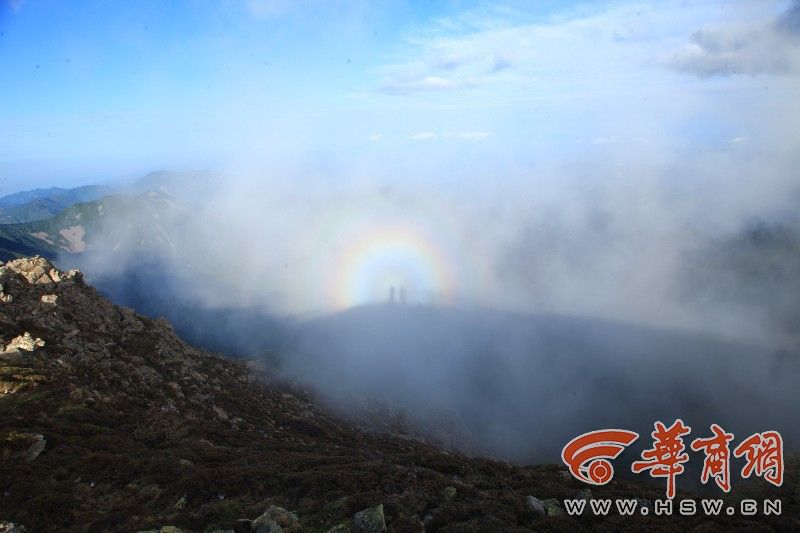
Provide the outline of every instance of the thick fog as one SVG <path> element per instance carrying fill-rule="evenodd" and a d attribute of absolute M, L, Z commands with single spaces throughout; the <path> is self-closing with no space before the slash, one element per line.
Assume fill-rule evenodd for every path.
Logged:
<path fill-rule="evenodd" d="M 181 203 L 205 178 L 198 174 L 188 184 L 167 173 L 157 187 L 171 195 L 163 208 L 106 219 L 107 226 L 78 261 L 92 282 L 115 299 L 149 314 L 167 316 L 186 339 L 222 353 L 265 360 L 284 375 L 301 381 L 334 409 L 376 429 L 422 436 L 458 449 L 521 461 L 554 460 L 563 444 L 578 433 L 602 427 L 626 427 L 646 434 L 654 420 L 681 417 L 702 432 L 714 421 L 742 433 L 777 427 L 793 447 L 800 368 L 797 345 L 800 240 L 794 210 L 799 192 L 785 176 L 793 172 L 765 159 L 759 172 L 761 193 L 755 196 L 746 184 L 755 164 L 750 153 L 718 153 L 716 169 L 700 159 L 662 168 L 638 160 L 623 169 L 603 167 L 602 158 L 564 167 L 508 170 L 504 180 L 473 175 L 474 169 L 459 169 L 439 188 L 414 179 L 382 178 L 361 168 L 356 177 L 346 175 L 347 167 L 253 167 L 213 176 L 212 192 Z M 398 226 L 410 228 L 446 261 L 449 288 L 426 285 L 428 278 L 402 277 L 404 257 L 389 256 L 385 269 L 400 261 L 400 274 L 372 293 L 337 293 L 349 282 L 337 256 L 376 232 L 392 244 Z M 409 261 L 428 261 L 422 252 L 411 246 Z M 141 235 L 162 232 L 169 237 L 148 242 Z M 678 179 L 693 174 L 691 195 Z M 475 180 L 471 188 L 455 186 L 461 181 Z"/>
<path fill-rule="evenodd" d="M 745 25 L 727 23 L 690 28 L 678 39 L 667 37 L 667 54 L 646 37 L 648 22 L 613 37 L 613 47 L 643 42 L 641 56 L 614 52 L 605 72 L 594 69 L 593 24 L 610 24 L 606 18 L 580 20 L 555 29 L 538 25 L 482 29 L 460 39 L 418 39 L 418 62 L 386 66 L 386 80 L 363 101 L 353 97 L 360 112 L 385 118 L 392 114 L 371 99 L 409 98 L 393 112 L 420 112 L 411 99 L 422 90 L 451 88 L 425 69 L 445 72 L 475 99 L 489 83 L 470 75 L 487 58 L 450 57 L 451 52 L 493 45 L 491 72 L 505 87 L 540 67 L 533 41 L 569 48 L 580 40 L 587 55 L 575 54 L 573 68 L 594 81 L 563 92 L 560 78 L 544 112 L 536 96 L 524 102 L 541 122 L 525 123 L 497 101 L 482 101 L 475 123 L 495 125 L 495 131 L 451 126 L 436 110 L 430 122 L 406 131 L 391 138 L 359 122 L 364 143 L 339 149 L 338 128 L 351 127 L 330 118 L 327 138 L 298 126 L 288 133 L 309 139 L 288 149 L 272 135 L 257 135 L 247 117 L 235 134 L 243 146 L 217 174 L 158 174 L 124 192 L 139 194 L 142 207 L 106 216 L 80 256 L 64 254 L 59 261 L 83 267 L 89 279 L 118 302 L 170 319 L 189 341 L 235 356 L 259 358 L 315 390 L 331 407 L 382 430 L 421 435 L 460 449 L 524 461 L 555 459 L 561 446 L 577 433 L 612 426 L 647 432 L 653 421 L 680 418 L 704 434 L 713 421 L 745 434 L 771 429 L 782 431 L 788 448 L 797 449 L 800 372 L 800 154 L 796 2 Z M 624 76 L 617 67 L 627 61 L 648 63 L 641 77 Z M 523 43 L 507 57 L 500 53 L 508 42 Z M 535 76 L 518 91 L 540 91 Z M 679 93 L 663 80 L 682 75 Z M 733 90 L 719 81 L 739 75 Z M 500 95 L 513 100 L 520 95 L 510 89 Z"/>

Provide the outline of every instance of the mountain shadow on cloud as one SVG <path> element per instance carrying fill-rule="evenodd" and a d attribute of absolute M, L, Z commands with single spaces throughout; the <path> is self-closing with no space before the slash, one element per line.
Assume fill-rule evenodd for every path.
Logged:
<path fill-rule="evenodd" d="M 378 398 L 406 413 L 418 430 L 436 433 L 437 413 L 449 412 L 473 450 L 518 461 L 557 460 L 561 447 L 576 435 L 590 430 L 615 427 L 638 431 L 646 442 L 656 419 L 669 423 L 679 417 L 704 435 L 712 422 L 743 436 L 773 428 L 783 432 L 786 443 L 796 442 L 800 434 L 794 421 L 799 414 L 792 399 L 800 382 L 800 369 L 795 361 L 780 357 L 769 348 L 725 342 L 700 335 L 588 318 L 515 314 L 487 309 L 465 310 L 417 306 L 379 305 L 360 307 L 302 324 L 295 355 L 284 360 L 285 370 L 313 384 L 343 409 L 360 397 Z"/>

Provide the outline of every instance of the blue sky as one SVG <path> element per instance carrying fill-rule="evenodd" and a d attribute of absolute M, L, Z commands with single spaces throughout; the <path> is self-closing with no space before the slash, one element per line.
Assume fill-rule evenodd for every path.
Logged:
<path fill-rule="evenodd" d="M 668 158 L 687 150 L 795 147 L 785 137 L 797 123 L 800 54 L 796 2 L 764 0 L 669 2 L 392 2 L 255 0 L 150 2 L 78 2 L 30 0 L 0 0 L 0 187 L 7 192 L 31 186 L 81 183 L 134 176 L 156 169 L 226 169 L 243 160 L 293 157 L 323 164 L 420 167 L 433 176 L 456 161 L 491 170 L 548 160 L 572 161 L 599 154 L 611 159 L 625 153 Z"/>

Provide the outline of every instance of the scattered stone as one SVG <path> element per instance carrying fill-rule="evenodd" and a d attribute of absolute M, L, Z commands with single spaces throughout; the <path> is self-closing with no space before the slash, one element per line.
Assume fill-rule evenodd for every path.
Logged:
<path fill-rule="evenodd" d="M 184 495 L 175 503 L 173 507 L 178 510 L 183 509 L 185 508 L 187 501 L 187 499 L 185 495 Z"/>
<path fill-rule="evenodd" d="M 20 274 L 30 283 L 35 284 L 47 284 L 55 282 L 50 276 L 49 272 L 55 270 L 53 265 L 47 260 L 39 256 L 29 258 L 22 258 L 10 261 L 6 263 L 6 269 L 13 272 Z"/>
<path fill-rule="evenodd" d="M 529 495 L 526 499 L 526 504 L 529 509 L 537 514 L 541 515 L 545 515 L 546 513 L 545 507 L 542 501 L 537 498 L 533 496 Z"/>
<path fill-rule="evenodd" d="M 379 504 L 378 506 L 365 509 L 359 512 L 354 515 L 353 523 L 356 530 L 360 533 L 380 533 L 386 531 L 385 519 L 383 505 Z"/>
<path fill-rule="evenodd" d="M 0 301 L 7 303 L 9 303 L 13 301 L 13 297 L 4 293 L 4 288 L 2 284 L 0 284 Z M 5 270 L 4 266 L 1 270 Z"/>
<path fill-rule="evenodd" d="M 267 511 L 257 518 L 252 523 L 253 529 L 262 533 L 270 531 L 280 531 L 280 529 L 276 530 L 270 529 L 260 530 L 259 528 L 263 525 L 267 526 L 270 521 L 281 527 L 287 527 L 287 528 L 296 526 L 299 520 L 296 514 L 285 509 L 271 504 Z"/>
<path fill-rule="evenodd" d="M 562 478 L 566 480 L 572 479 L 573 477 L 571 473 L 569 471 L 565 470 L 558 470 L 558 475 Z"/>
<path fill-rule="evenodd" d="M 181 458 L 183 459 L 179 459 L 179 463 L 181 466 L 188 467 L 194 466 L 194 464 L 192 461 L 185 459 Z"/>
<path fill-rule="evenodd" d="M 32 436 L 36 441 L 25 451 L 25 461 L 31 462 L 35 460 L 44 450 L 46 445 L 46 441 L 43 435 L 39 434 L 36 434 Z"/>
<path fill-rule="evenodd" d="M 558 499 L 551 498 L 543 501 L 542 502 L 547 516 L 560 516 L 564 514 L 564 512 Z"/>
<path fill-rule="evenodd" d="M 24 526 L 18 525 L 11 522 L 4 521 L 0 521 L 0 533 L 23 533 L 27 530 Z"/>
<path fill-rule="evenodd" d="M 442 495 L 443 499 L 446 501 L 452 500 L 456 496 L 457 492 L 456 488 L 452 486 L 449 486 L 444 489 L 443 488 Z"/>
<path fill-rule="evenodd" d="M 25 351 L 32 352 L 37 348 L 45 345 L 44 341 L 39 338 L 34 339 L 29 332 L 24 332 L 24 334 L 12 339 L 5 348 L 3 352 Z"/>
<path fill-rule="evenodd" d="M 41 301 L 42 303 L 55 305 L 57 300 L 58 296 L 54 294 L 46 294 L 41 297 Z"/>
<path fill-rule="evenodd" d="M 71 269 L 65 274 L 64 279 L 69 280 L 73 280 L 79 283 L 82 283 L 84 279 L 83 274 L 80 270 L 76 269 Z"/>
<path fill-rule="evenodd" d="M 161 530 L 160 528 L 160 533 L 182 533 L 182 530 L 174 526 L 168 525 L 166 526 L 162 526 Z"/>
<path fill-rule="evenodd" d="M 345 525 L 343 524 L 339 524 L 335 526 L 334 526 L 329 529 L 328 529 L 326 533 L 350 533 L 350 529 Z"/>
<path fill-rule="evenodd" d="M 574 497 L 574 499 L 579 500 L 590 500 L 593 498 L 591 490 L 587 488 L 578 491 Z"/>

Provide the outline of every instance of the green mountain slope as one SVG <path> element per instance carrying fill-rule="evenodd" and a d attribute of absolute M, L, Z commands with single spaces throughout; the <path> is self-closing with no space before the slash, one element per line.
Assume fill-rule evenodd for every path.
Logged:
<path fill-rule="evenodd" d="M 0 258 L 5 260 L 33 253 L 51 256 L 61 253 L 82 253 L 95 247 L 112 249 L 121 247 L 157 250 L 168 250 L 174 246 L 169 236 L 170 221 L 185 213 L 167 194 L 152 191 L 134 196 L 114 195 L 86 203 L 77 203 L 48 219 L 22 223 L 0 225 Z"/>

